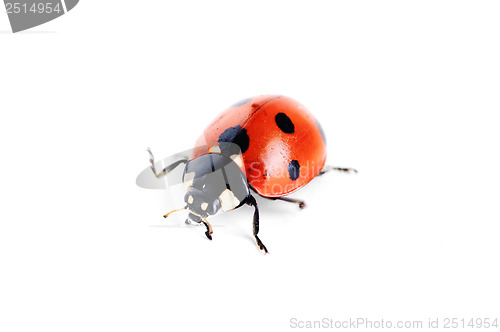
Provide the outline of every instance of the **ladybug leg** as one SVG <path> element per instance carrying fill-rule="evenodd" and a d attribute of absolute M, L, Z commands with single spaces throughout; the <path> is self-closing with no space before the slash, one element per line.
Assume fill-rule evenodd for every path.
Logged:
<path fill-rule="evenodd" d="M 212 240 L 212 236 L 211 235 L 213 232 L 211 224 L 205 219 L 201 222 L 206 226 L 207 230 L 205 233 L 206 237 L 210 240 Z"/>
<path fill-rule="evenodd" d="M 166 167 L 159 173 L 156 171 L 154 157 L 152 153 L 150 148 L 146 148 L 150 156 L 149 160 L 151 164 L 151 167 L 155 176 L 158 178 L 167 174 L 174 169 L 180 164 L 183 163 L 185 164 L 189 161 L 186 159 L 181 159 L 177 161 Z"/>
<path fill-rule="evenodd" d="M 279 200 L 296 204 L 298 204 L 298 205 L 300 209 L 304 209 L 306 206 L 306 205 L 305 201 L 302 200 L 285 197 L 279 197 L 275 198 L 270 198 L 274 200 Z"/>
<path fill-rule="evenodd" d="M 185 224 L 187 225 L 196 226 L 200 226 L 203 224 L 200 222 L 194 222 L 188 219 L 185 219 Z"/>
<path fill-rule="evenodd" d="M 320 176 L 332 170 L 348 173 L 358 173 L 358 171 L 356 169 L 352 168 L 345 168 L 329 166 L 325 166 L 322 170 L 318 175 L 319 176 Z"/>
<path fill-rule="evenodd" d="M 285 197 L 267 197 L 259 195 L 260 197 L 271 200 L 279 200 L 292 203 L 298 204 L 300 209 L 302 209 L 306 207 L 306 205 L 305 201 L 302 200 Z M 258 194 L 253 187 L 249 187 L 253 190 L 252 191 Z"/>
<path fill-rule="evenodd" d="M 258 236 L 259 228 L 259 212 L 257 203 L 255 199 L 251 194 L 247 199 L 247 205 L 252 206 L 254 207 L 253 226 L 253 230 L 254 236 L 258 245 L 260 249 L 265 251 L 265 253 L 269 253 L 267 249 Z"/>

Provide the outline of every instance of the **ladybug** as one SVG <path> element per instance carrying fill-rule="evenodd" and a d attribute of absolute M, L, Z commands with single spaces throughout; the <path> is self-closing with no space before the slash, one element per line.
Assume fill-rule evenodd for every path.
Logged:
<path fill-rule="evenodd" d="M 207 218 L 221 211 L 228 211 L 247 205 L 254 207 L 253 224 L 253 234 L 259 248 L 267 253 L 267 249 L 258 236 L 259 230 L 259 209 L 252 192 L 268 199 L 285 201 L 297 204 L 301 209 L 305 207 L 305 201 L 284 197 L 303 187 L 317 176 L 321 175 L 330 170 L 358 173 L 353 168 L 325 167 L 326 155 L 326 139 L 320 124 L 304 106 L 290 98 L 282 96 L 267 95 L 245 99 L 233 105 L 219 115 L 205 130 L 198 140 L 191 157 L 178 160 L 166 167 L 160 173 L 156 171 L 153 154 L 149 148 L 151 168 L 156 177 L 163 176 L 181 164 L 185 164 L 183 179 L 186 189 L 184 200 L 186 204 L 183 208 L 166 213 L 165 218 L 173 212 L 184 210 L 189 211 L 186 223 L 204 224 L 206 228 L 205 236 L 212 241 L 212 228 Z"/>

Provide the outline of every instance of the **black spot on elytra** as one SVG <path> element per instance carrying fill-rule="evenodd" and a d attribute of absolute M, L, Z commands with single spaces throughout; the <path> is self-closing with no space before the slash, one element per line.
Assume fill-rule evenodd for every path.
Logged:
<path fill-rule="evenodd" d="M 243 128 L 239 125 L 228 128 L 219 136 L 218 140 L 219 146 L 221 150 L 221 154 L 229 156 L 236 153 L 244 153 L 248 148 L 250 139 L 247 133 L 247 130 Z"/>
<path fill-rule="evenodd" d="M 241 106 L 251 101 L 253 99 L 251 98 L 248 98 L 241 100 L 238 102 L 230 106 L 232 107 L 236 107 Z"/>
<path fill-rule="evenodd" d="M 294 133 L 294 125 L 290 118 L 284 113 L 278 113 L 275 117 L 275 121 L 278 127 L 285 133 L 289 134 Z"/>
<path fill-rule="evenodd" d="M 323 129 L 321 125 L 316 118 L 316 123 L 321 135 L 323 140 L 326 145 L 327 141 L 326 143 L 326 137 L 324 133 Z"/>
<path fill-rule="evenodd" d="M 300 175 L 300 165 L 298 161 L 297 160 L 293 160 L 289 163 L 288 167 L 288 171 L 290 179 L 295 181 Z"/>

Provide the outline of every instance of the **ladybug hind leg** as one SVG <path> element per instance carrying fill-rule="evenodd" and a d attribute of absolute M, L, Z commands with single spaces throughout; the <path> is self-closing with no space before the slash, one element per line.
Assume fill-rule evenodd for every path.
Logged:
<path fill-rule="evenodd" d="M 270 198 L 274 200 L 279 200 L 287 202 L 296 204 L 298 205 L 300 209 L 304 209 L 306 206 L 306 205 L 305 201 L 297 199 L 285 197 L 279 197 L 275 198 Z"/>
<path fill-rule="evenodd" d="M 253 226 L 253 233 L 258 246 L 259 246 L 260 250 L 264 250 L 266 254 L 267 253 L 269 252 L 258 236 L 259 228 L 259 211 L 257 203 L 255 199 L 251 194 L 250 196 L 248 196 L 246 204 L 254 207 Z"/>
<path fill-rule="evenodd" d="M 320 176 L 330 171 L 335 170 L 333 171 L 338 171 L 346 173 L 352 173 L 354 174 L 359 172 L 356 169 L 352 168 L 346 168 L 330 166 L 325 166 L 322 170 L 318 175 L 319 176 Z"/>
<path fill-rule="evenodd" d="M 269 197 L 263 196 L 259 194 L 260 197 L 271 200 L 278 200 L 296 204 L 298 205 L 300 209 L 304 209 L 306 206 L 306 202 L 303 200 L 285 197 Z M 258 194 L 252 186 L 251 188 L 253 191 L 254 192 Z"/>
<path fill-rule="evenodd" d="M 268 199 L 269 199 L 273 201 L 281 201 L 296 204 L 298 205 L 300 209 L 304 209 L 306 206 L 306 202 L 300 199 L 285 197 L 270 197 L 260 196 Z"/>

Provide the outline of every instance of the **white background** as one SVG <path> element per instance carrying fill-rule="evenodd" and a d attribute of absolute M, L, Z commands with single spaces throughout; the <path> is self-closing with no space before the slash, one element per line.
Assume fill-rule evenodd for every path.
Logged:
<path fill-rule="evenodd" d="M 83 1 L 65 16 L 24 33 L 11 34 L 6 15 L 0 14 L 0 193 L 0 331 L 290 331 L 290 318 L 302 320 L 365 318 L 377 320 L 496 317 L 500 312 L 499 170 L 500 6 L 497 1 L 313 1 L 191 2 L 165 1 Z M 148 165 L 146 147 L 150 145 L 159 159 L 190 148 L 206 124 L 229 105 L 250 95 L 285 94 L 304 104 L 322 123 L 328 139 L 329 164 L 358 168 L 359 175 L 330 174 L 316 180 L 292 196 L 307 200 L 308 208 L 302 211 L 284 202 L 259 201 L 261 208 L 261 237 L 271 253 L 265 256 L 258 250 L 251 235 L 252 208 L 246 207 L 213 218 L 214 241 L 207 241 L 200 227 L 180 227 L 182 219 L 162 219 L 170 207 L 163 191 L 137 188 L 134 177 Z"/>

